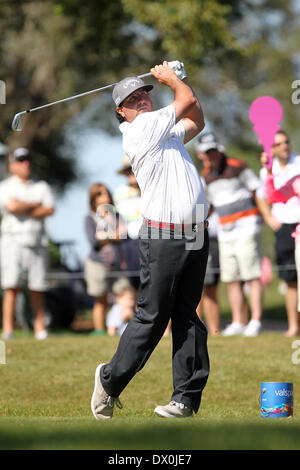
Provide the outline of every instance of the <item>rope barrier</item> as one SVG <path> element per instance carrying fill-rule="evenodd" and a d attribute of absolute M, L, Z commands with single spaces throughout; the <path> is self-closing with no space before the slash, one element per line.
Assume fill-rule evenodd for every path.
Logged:
<path fill-rule="evenodd" d="M 84 279 L 84 273 L 82 272 L 49 272 L 46 276 L 47 281 L 48 280 L 59 280 Z M 140 271 L 108 271 L 106 274 L 107 277 L 136 277 L 140 275 Z"/>
<path fill-rule="evenodd" d="M 48 280 L 65 280 L 80 279 L 84 279 L 84 272 L 50 272 L 46 274 Z M 106 275 L 113 278 L 124 277 L 137 277 L 140 275 L 140 271 L 107 271 Z M 296 270 L 295 264 L 288 265 L 272 265 L 272 271 L 277 271 L 282 270 L 280 271 Z M 207 273 L 220 273 L 220 268 L 214 268 L 209 270 L 208 268 Z"/>

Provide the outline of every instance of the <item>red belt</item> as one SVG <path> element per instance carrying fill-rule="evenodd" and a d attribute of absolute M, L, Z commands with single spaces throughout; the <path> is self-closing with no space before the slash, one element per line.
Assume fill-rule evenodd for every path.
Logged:
<path fill-rule="evenodd" d="M 182 233 L 183 232 L 188 228 L 190 224 L 178 224 L 155 221 L 149 219 L 143 218 L 143 223 L 149 227 L 157 228 L 162 229 L 176 230 L 177 229 L 182 230 Z M 199 224 L 191 224 L 192 230 L 193 231 L 197 231 L 198 227 Z M 207 228 L 209 224 L 207 220 L 205 220 L 204 223 L 204 227 Z"/>

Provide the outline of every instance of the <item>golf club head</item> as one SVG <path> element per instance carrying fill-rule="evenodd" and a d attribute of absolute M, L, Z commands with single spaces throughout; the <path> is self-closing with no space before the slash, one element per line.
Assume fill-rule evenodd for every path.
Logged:
<path fill-rule="evenodd" d="M 22 129 L 22 120 L 21 115 L 24 113 L 20 112 L 22 113 L 17 113 L 14 117 L 12 124 L 12 129 L 15 131 L 21 131 Z"/>

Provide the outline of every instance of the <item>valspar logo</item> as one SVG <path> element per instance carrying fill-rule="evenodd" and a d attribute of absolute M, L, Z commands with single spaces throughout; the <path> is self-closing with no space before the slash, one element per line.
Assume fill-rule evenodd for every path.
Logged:
<path fill-rule="evenodd" d="M 285 397 L 292 397 L 293 395 L 293 390 L 282 389 L 280 390 L 275 390 L 275 394 L 276 396 Z"/>

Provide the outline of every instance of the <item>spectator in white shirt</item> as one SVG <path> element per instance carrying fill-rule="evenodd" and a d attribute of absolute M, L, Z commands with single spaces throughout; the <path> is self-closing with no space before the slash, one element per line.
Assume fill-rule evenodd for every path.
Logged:
<path fill-rule="evenodd" d="M 9 169 L 12 175 L 0 183 L 0 206 L 2 211 L 1 230 L 1 284 L 4 291 L 3 304 L 3 330 L 2 337 L 6 340 L 13 338 L 14 322 L 14 313 L 17 295 L 24 281 L 24 275 L 26 275 L 31 302 L 31 306 L 34 316 L 34 331 L 36 339 L 45 339 L 48 335 L 44 321 L 44 292 L 47 288 L 46 275 L 48 258 L 47 245 L 48 241 L 45 229 L 45 219 L 54 213 L 54 200 L 50 186 L 44 181 L 34 181 L 31 177 L 31 156 L 29 150 L 25 148 L 18 148 L 9 156 Z"/>
<path fill-rule="evenodd" d="M 264 182 L 267 176 L 267 168 L 262 168 L 260 174 L 262 184 L 260 189 L 257 193 L 260 203 L 260 209 L 265 221 L 274 232 L 275 238 L 275 252 L 279 278 L 286 283 L 285 300 L 288 324 L 288 328 L 284 335 L 287 337 L 292 337 L 299 334 L 299 316 L 297 308 L 298 303 L 297 286 L 297 271 L 295 265 L 295 245 L 292 235 L 300 219 L 300 201 L 298 196 L 291 197 L 286 203 L 280 202 L 275 203 L 270 206 L 266 201 L 266 197 L 264 187 Z M 289 137 L 285 131 L 281 130 L 276 133 L 272 150 L 273 156 L 272 174 L 274 175 L 274 185 L 276 190 L 282 186 L 290 179 L 300 174 L 300 155 L 296 155 L 291 152 L 291 146 Z M 266 157 L 266 154 L 262 153 L 261 158 Z"/>

